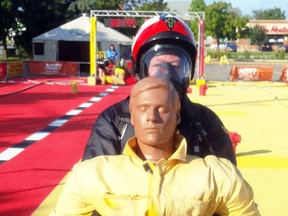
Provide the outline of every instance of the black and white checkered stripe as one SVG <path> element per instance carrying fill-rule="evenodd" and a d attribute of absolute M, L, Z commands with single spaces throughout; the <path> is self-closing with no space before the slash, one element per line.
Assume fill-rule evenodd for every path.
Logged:
<path fill-rule="evenodd" d="M 78 107 L 75 109 L 71 110 L 68 112 L 63 116 L 57 119 L 44 128 L 31 135 L 21 142 L 7 149 L 0 153 L 0 164 L 2 164 L 12 159 L 22 152 L 29 146 L 36 142 L 41 140 L 47 136 L 56 129 L 60 127 L 70 120 L 72 117 L 76 116 L 82 112 L 85 109 L 93 105 L 93 104 L 98 102 L 104 97 L 115 91 L 118 87 L 119 86 L 111 86 L 111 87 L 107 89 L 103 92 L 96 96 L 91 98 L 88 102 L 83 103 Z"/>

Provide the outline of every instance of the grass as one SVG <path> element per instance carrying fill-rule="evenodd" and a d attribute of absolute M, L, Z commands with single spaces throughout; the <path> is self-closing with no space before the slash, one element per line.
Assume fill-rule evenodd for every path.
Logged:
<path fill-rule="evenodd" d="M 220 59 L 224 54 L 228 59 L 243 60 L 252 60 L 261 59 L 266 60 L 264 59 L 277 60 L 283 60 L 288 59 L 288 53 L 286 53 L 282 51 L 262 52 L 256 52 L 250 51 L 238 52 L 220 51 L 219 53 L 216 51 L 208 51 L 207 54 L 208 56 L 209 54 L 212 59 Z"/>
<path fill-rule="evenodd" d="M 267 60 L 288 60 L 288 53 L 286 53 L 282 51 L 262 52 L 249 51 L 239 52 L 220 51 L 219 54 L 216 50 L 211 50 L 207 52 L 207 55 L 210 55 L 211 59 L 216 59 L 220 60 L 221 56 L 225 55 L 227 59 L 242 60 L 262 60 L 260 59 Z M 18 56 L 14 56 L 16 57 L 10 57 L 6 59 L 2 58 L 0 58 L 0 62 L 14 61 L 23 60 L 27 60 L 27 58 L 25 58 Z"/>
<path fill-rule="evenodd" d="M 1 58 L 0 57 L 0 62 L 4 62 L 15 61 L 23 60 L 27 60 L 27 58 L 15 57 L 8 57 L 7 59 Z"/>

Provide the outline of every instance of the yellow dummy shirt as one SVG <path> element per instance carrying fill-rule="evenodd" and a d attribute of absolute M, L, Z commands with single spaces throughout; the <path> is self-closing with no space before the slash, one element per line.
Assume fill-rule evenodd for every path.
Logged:
<path fill-rule="evenodd" d="M 59 198 L 56 208 L 49 215 L 91 215 L 92 211 L 96 210 L 101 215 L 118 216 L 154 216 L 158 215 L 173 216 L 194 216 L 199 215 L 208 216 L 214 213 L 221 215 L 238 215 L 245 216 L 260 215 L 257 206 L 254 202 L 252 189 L 243 178 L 238 170 L 230 161 L 212 156 L 208 156 L 203 159 L 195 156 L 186 155 L 186 140 L 178 134 L 176 146 L 179 146 L 173 155 L 168 159 L 161 159 L 155 166 L 149 161 L 144 161 L 137 156 L 132 148 L 136 145 L 136 138 L 131 138 L 127 143 L 122 155 L 114 156 L 99 156 L 89 160 L 76 164 Z"/>

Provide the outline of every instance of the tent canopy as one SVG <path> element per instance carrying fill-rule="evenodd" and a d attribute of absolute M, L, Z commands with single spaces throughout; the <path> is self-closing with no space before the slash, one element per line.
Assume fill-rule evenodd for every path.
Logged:
<path fill-rule="evenodd" d="M 49 41 L 47 40 L 56 41 L 86 41 L 86 42 L 90 41 L 90 18 L 84 15 L 69 22 L 49 31 L 38 36 L 32 39 L 36 42 L 39 41 Z M 124 44 L 132 44 L 132 39 L 125 35 L 111 28 L 105 27 L 103 23 L 97 21 L 97 41 L 106 42 L 112 42 Z"/>
<path fill-rule="evenodd" d="M 33 60 L 40 61 L 71 61 L 90 62 L 90 45 L 90 17 L 84 15 L 78 18 L 49 31 L 34 38 L 33 39 Z M 131 49 L 132 39 L 121 33 L 111 28 L 105 27 L 103 23 L 97 21 L 97 51 L 104 51 L 110 48 L 110 44 L 114 44 L 120 55 L 120 58 L 130 59 L 131 55 Z"/>

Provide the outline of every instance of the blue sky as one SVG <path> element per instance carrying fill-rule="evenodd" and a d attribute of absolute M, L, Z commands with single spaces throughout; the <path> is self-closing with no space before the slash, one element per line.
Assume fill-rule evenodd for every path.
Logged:
<path fill-rule="evenodd" d="M 261 10 L 268 9 L 274 9 L 274 7 L 281 8 L 282 12 L 284 9 L 285 11 L 286 20 L 288 20 L 288 1 L 286 0 L 224 0 L 225 2 L 233 4 L 232 5 L 232 7 L 238 7 L 241 11 L 242 15 L 252 15 L 252 10 L 258 10 L 263 9 Z M 206 5 L 212 4 L 215 1 L 213 0 L 205 0 Z"/>

